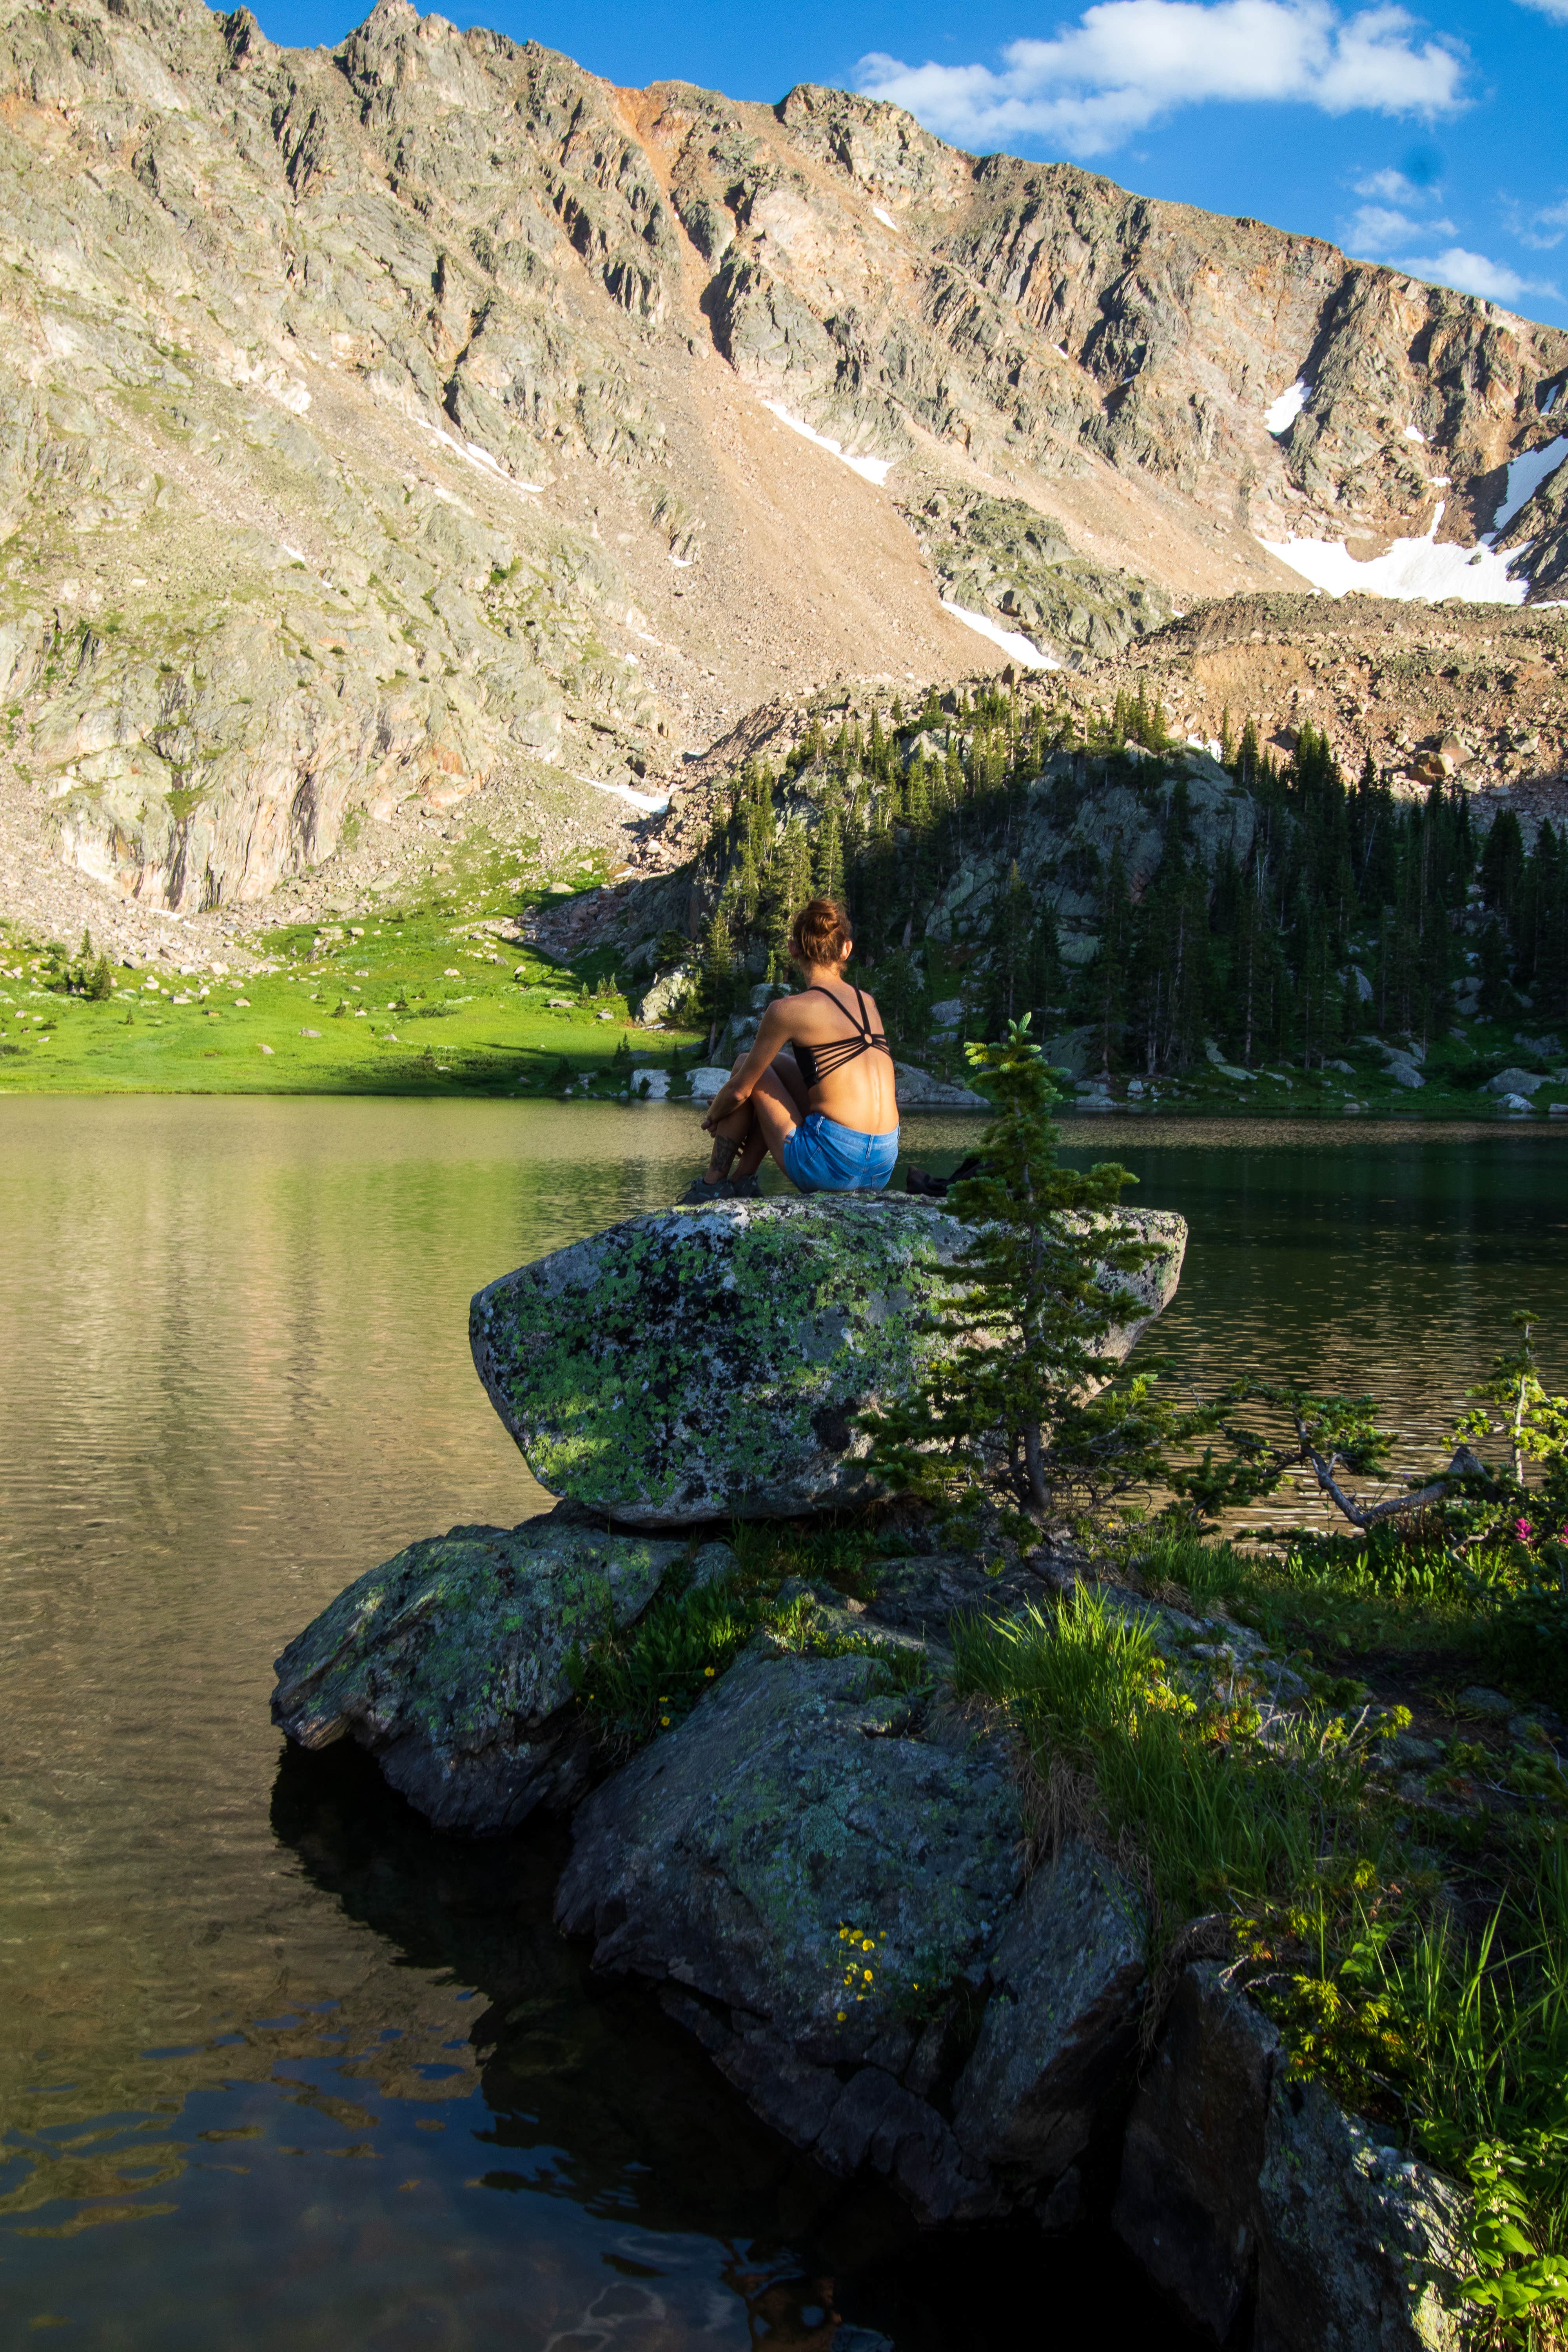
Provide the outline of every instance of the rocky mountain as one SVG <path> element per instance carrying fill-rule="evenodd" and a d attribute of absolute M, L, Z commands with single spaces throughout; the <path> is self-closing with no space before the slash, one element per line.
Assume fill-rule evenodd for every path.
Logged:
<path fill-rule="evenodd" d="M 0 877 L 10 907 L 26 913 L 47 870 L 184 915 L 263 900 L 283 877 L 348 856 L 363 881 L 414 869 L 431 829 L 480 824 L 553 856 L 569 841 L 616 841 L 618 821 L 755 708 L 856 677 L 889 693 L 1014 661 L 1117 662 L 1193 604 L 1300 587 L 1276 547 L 1331 540 L 1363 561 L 1410 539 L 1460 551 L 1504 519 L 1514 578 L 1484 549 L 1493 593 L 1548 600 L 1568 577 L 1568 444 L 1554 436 L 1568 336 L 1264 226 L 1139 198 L 1076 168 L 962 155 L 884 103 L 805 87 L 770 109 L 675 85 L 618 91 L 559 56 L 385 1 L 334 53 L 276 48 L 248 16 L 165 0 L 0 5 Z"/>

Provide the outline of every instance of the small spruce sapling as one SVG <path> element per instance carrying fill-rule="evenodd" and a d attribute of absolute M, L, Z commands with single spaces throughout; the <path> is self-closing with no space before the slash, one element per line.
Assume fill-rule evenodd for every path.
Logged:
<path fill-rule="evenodd" d="M 1543 1467 L 1545 1500 L 1558 1507 L 1568 1507 L 1568 1397 L 1549 1395 L 1542 1382 L 1531 1333 L 1538 1318 L 1527 1309 L 1516 1309 L 1510 1318 L 1520 1336 L 1517 1347 L 1496 1355 L 1489 1379 L 1468 1393 L 1478 1402 L 1457 1424 L 1456 1440 L 1501 1438 L 1507 1445 L 1514 1488 L 1524 1490 L 1527 1463 L 1533 1461 Z"/>
<path fill-rule="evenodd" d="M 945 1516 L 973 1517 L 995 1510 L 1003 1532 L 1032 1543 L 1049 1524 L 1068 1521 L 1160 1476 L 1166 1444 L 1189 1433 L 1184 1420 L 1153 1400 L 1150 1376 L 1105 1386 L 1117 1366 L 1105 1349 L 1113 1328 L 1138 1310 L 1122 1281 L 1160 1252 L 1114 1216 L 1130 1172 L 1111 1163 L 1080 1174 L 1060 1164 L 1049 1108 L 1056 1091 L 1025 1018 L 1009 1024 L 1005 1042 L 967 1047 L 968 1062 L 990 1082 L 999 1111 L 981 1139 L 979 1171 L 950 1191 L 947 1206 L 975 1233 L 963 1255 L 942 1275 L 955 1295 L 934 1326 L 952 1345 L 907 1398 L 864 1417 L 873 1437 L 872 1466 L 890 1486 L 936 1505 Z"/>

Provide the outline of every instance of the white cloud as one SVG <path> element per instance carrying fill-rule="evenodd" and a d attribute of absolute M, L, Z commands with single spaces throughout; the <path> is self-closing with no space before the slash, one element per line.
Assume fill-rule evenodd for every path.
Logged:
<path fill-rule="evenodd" d="M 1389 253 L 1416 236 L 1453 235 L 1455 224 L 1446 219 L 1416 220 L 1402 211 L 1368 204 L 1360 208 L 1344 230 L 1346 248 L 1353 253 L 1373 256 Z"/>
<path fill-rule="evenodd" d="M 1424 192 L 1402 173 L 1391 168 L 1384 168 L 1370 173 L 1353 184 L 1353 192 L 1361 197 L 1378 200 L 1390 205 L 1420 204 L 1424 199 Z"/>
<path fill-rule="evenodd" d="M 1535 249 L 1547 250 L 1554 248 L 1568 232 L 1568 197 L 1557 204 L 1540 209 L 1524 220 L 1517 217 L 1517 208 L 1510 208 L 1515 232 L 1522 243 Z"/>
<path fill-rule="evenodd" d="M 1104 0 L 1049 39 L 1022 38 L 1004 48 L 1002 72 L 980 65 L 913 67 L 880 53 L 860 60 L 859 87 L 907 109 L 930 128 L 971 147 L 991 148 L 1028 136 L 1082 155 L 1100 153 L 1178 107 L 1209 101 L 1306 103 L 1333 115 L 1363 109 L 1398 115 L 1449 115 L 1463 106 L 1464 58 L 1447 41 L 1414 39 L 1415 19 L 1401 6 L 1377 4 L 1344 19 L 1326 0 Z"/>
<path fill-rule="evenodd" d="M 1399 266 L 1411 274 L 1508 304 L 1530 293 L 1561 299 L 1554 283 L 1524 278 L 1505 264 L 1455 245 L 1436 257 L 1402 257 Z"/>
<path fill-rule="evenodd" d="M 1568 24 L 1568 0 L 1521 0 L 1521 5 L 1530 7 L 1557 22 Z"/>

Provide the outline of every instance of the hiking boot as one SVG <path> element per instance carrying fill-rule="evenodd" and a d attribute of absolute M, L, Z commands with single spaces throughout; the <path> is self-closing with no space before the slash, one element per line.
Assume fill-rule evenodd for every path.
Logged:
<path fill-rule="evenodd" d="M 746 1178 L 729 1181 L 729 1192 L 731 1197 L 740 1200 L 754 1200 L 760 1198 L 760 1192 L 757 1176 L 753 1174 Z"/>
<path fill-rule="evenodd" d="M 679 1199 L 674 1205 L 700 1205 L 735 1197 L 735 1188 L 729 1179 L 722 1179 L 711 1185 L 700 1176 Z"/>

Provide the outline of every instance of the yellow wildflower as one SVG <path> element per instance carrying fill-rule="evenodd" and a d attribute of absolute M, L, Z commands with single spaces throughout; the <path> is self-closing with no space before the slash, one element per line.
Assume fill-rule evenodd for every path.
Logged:
<path fill-rule="evenodd" d="M 841 2010 L 837 2012 L 837 2021 L 843 2022 L 847 2021 L 847 2012 Z"/>
<path fill-rule="evenodd" d="M 660 1717 L 661 1726 L 665 1727 L 668 1727 L 670 1721 L 670 1717 L 667 1715 Z"/>

